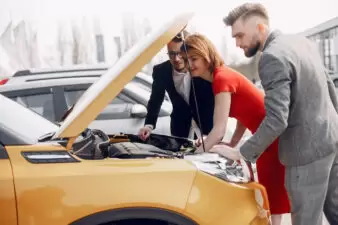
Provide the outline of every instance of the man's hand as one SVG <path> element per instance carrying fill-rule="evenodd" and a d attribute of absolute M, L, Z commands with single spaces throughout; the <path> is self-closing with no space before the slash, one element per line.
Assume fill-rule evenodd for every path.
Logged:
<path fill-rule="evenodd" d="M 145 141 L 150 135 L 152 131 L 152 128 L 151 127 L 146 125 L 147 126 L 145 126 L 142 128 L 140 130 L 138 134 L 141 139 L 141 140 Z"/>
<path fill-rule="evenodd" d="M 229 159 L 236 161 L 241 159 L 242 158 L 243 158 L 241 154 L 240 155 L 240 151 L 227 145 L 228 144 L 220 144 L 218 145 L 214 145 L 210 150 L 210 152 L 217 153 Z"/>
<path fill-rule="evenodd" d="M 198 147 L 202 147 L 202 139 L 200 138 L 199 138 L 195 140 L 195 146 Z M 203 141 L 207 138 L 207 136 L 203 136 Z"/>
<path fill-rule="evenodd" d="M 203 146 L 202 143 L 202 138 L 199 138 L 195 140 L 194 143 L 195 147 L 197 147 L 195 151 L 195 153 L 200 153 L 204 152 Z M 204 140 L 208 137 L 207 136 L 203 136 L 203 141 L 206 141 Z"/>

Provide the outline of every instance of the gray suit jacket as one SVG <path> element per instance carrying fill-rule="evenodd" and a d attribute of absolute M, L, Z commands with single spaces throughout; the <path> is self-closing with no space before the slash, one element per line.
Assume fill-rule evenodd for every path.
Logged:
<path fill-rule="evenodd" d="M 248 160 L 254 162 L 275 139 L 279 137 L 279 159 L 286 166 L 298 166 L 307 164 L 328 155 L 338 148 L 338 103 L 334 85 L 330 77 L 326 72 L 317 48 L 314 43 L 304 37 L 293 35 L 283 35 L 278 31 L 274 31 L 269 36 L 265 43 L 259 65 L 259 74 L 265 93 L 265 104 L 266 116 L 255 134 L 245 143 L 240 148 L 241 154 Z"/>

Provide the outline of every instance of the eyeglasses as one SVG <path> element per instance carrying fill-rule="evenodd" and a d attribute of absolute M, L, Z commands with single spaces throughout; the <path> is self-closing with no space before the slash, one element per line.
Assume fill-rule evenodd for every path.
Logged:
<path fill-rule="evenodd" d="M 181 33 L 178 34 L 174 37 L 178 39 L 180 40 L 183 40 L 182 35 Z"/>
<path fill-rule="evenodd" d="M 175 59 L 176 56 L 180 58 L 182 58 L 182 55 L 180 51 L 176 52 L 177 51 L 170 51 L 166 54 L 168 54 L 170 59 Z"/>

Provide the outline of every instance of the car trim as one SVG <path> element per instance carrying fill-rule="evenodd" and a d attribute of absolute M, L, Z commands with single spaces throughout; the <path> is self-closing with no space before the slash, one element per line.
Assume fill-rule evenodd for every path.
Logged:
<path fill-rule="evenodd" d="M 26 82 L 40 81 L 45 80 L 49 80 L 64 79 L 70 78 L 70 77 L 68 76 L 59 76 L 57 77 L 51 77 L 41 78 L 31 79 L 27 79 Z M 97 78 L 101 76 L 102 75 L 84 75 L 82 76 L 77 76 L 71 77 L 72 78 Z"/>
<path fill-rule="evenodd" d="M 54 87 L 39 87 L 41 88 L 30 89 L 26 89 L 10 90 L 2 92 L 1 93 L 1 94 L 8 98 L 19 97 L 35 95 L 50 94 L 52 94 L 52 90 L 50 90 Z"/>
<path fill-rule="evenodd" d="M 55 117 L 55 121 L 60 121 L 65 113 L 68 109 L 66 99 L 64 95 L 64 88 L 60 86 L 56 87 L 53 87 L 52 90 L 53 95 L 52 96 L 53 102 L 53 106 Z"/>
<path fill-rule="evenodd" d="M 4 146 L 0 144 L 0 159 L 9 159 L 9 157 L 7 151 Z"/>
<path fill-rule="evenodd" d="M 15 77 L 30 76 L 46 74 L 64 73 L 79 72 L 96 71 L 105 71 L 109 69 L 109 67 L 104 68 L 100 68 L 96 67 L 98 68 L 85 68 L 63 69 L 65 70 L 59 69 L 50 70 L 42 71 L 38 71 L 24 70 L 18 71 L 12 76 Z"/>
<path fill-rule="evenodd" d="M 59 151 L 31 151 L 21 152 L 21 155 L 29 162 L 35 164 L 40 164 L 59 163 L 73 163 L 82 162 L 75 158 L 67 151 L 61 151 L 57 150 Z"/>
<path fill-rule="evenodd" d="M 136 207 L 138 208 L 132 207 L 134 208 L 128 208 L 108 210 L 95 213 L 82 218 L 75 221 L 68 225 L 93 225 L 112 222 L 120 220 L 137 219 L 146 219 L 163 220 L 167 222 L 176 224 L 181 225 L 197 225 L 197 223 L 191 219 L 181 214 L 166 209 L 143 207 Z"/>

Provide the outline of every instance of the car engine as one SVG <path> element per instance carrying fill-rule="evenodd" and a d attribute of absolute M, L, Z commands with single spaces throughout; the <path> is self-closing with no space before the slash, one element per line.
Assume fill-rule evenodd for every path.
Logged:
<path fill-rule="evenodd" d="M 114 143 L 109 146 L 108 151 L 108 156 L 111 158 L 119 158 L 123 159 L 138 158 L 158 157 L 165 158 L 176 158 L 180 156 L 178 154 L 167 150 L 163 150 L 155 146 L 148 144 L 139 143 L 135 142 L 120 142 L 118 143 Z"/>
<path fill-rule="evenodd" d="M 129 134 L 121 134 L 108 136 L 103 132 L 99 130 L 93 130 L 87 129 L 82 136 L 82 140 L 78 141 L 74 143 L 72 152 L 79 157 L 85 159 L 90 159 L 117 158 L 126 159 L 155 157 L 166 158 L 183 158 L 184 154 L 188 154 L 189 152 L 193 152 L 195 148 L 192 141 L 188 139 L 170 136 L 155 134 L 151 134 L 149 138 L 145 141 L 141 140 L 137 135 Z"/>
<path fill-rule="evenodd" d="M 108 136 L 103 132 L 99 130 L 93 130 L 87 129 L 82 135 L 83 139 L 74 143 L 72 153 L 80 158 L 90 160 L 90 159 L 95 160 L 108 158 L 121 159 L 136 159 L 159 158 L 183 159 L 191 161 L 199 168 L 206 172 L 225 180 L 239 182 L 243 182 L 246 176 L 244 169 L 246 163 L 240 163 L 220 156 L 214 153 L 210 153 L 194 154 L 195 148 L 193 141 L 184 138 L 155 134 L 151 134 L 147 140 L 143 141 L 137 135 L 131 134 L 120 134 Z M 249 176 L 253 179 L 253 174 L 251 166 L 248 172 Z"/>

